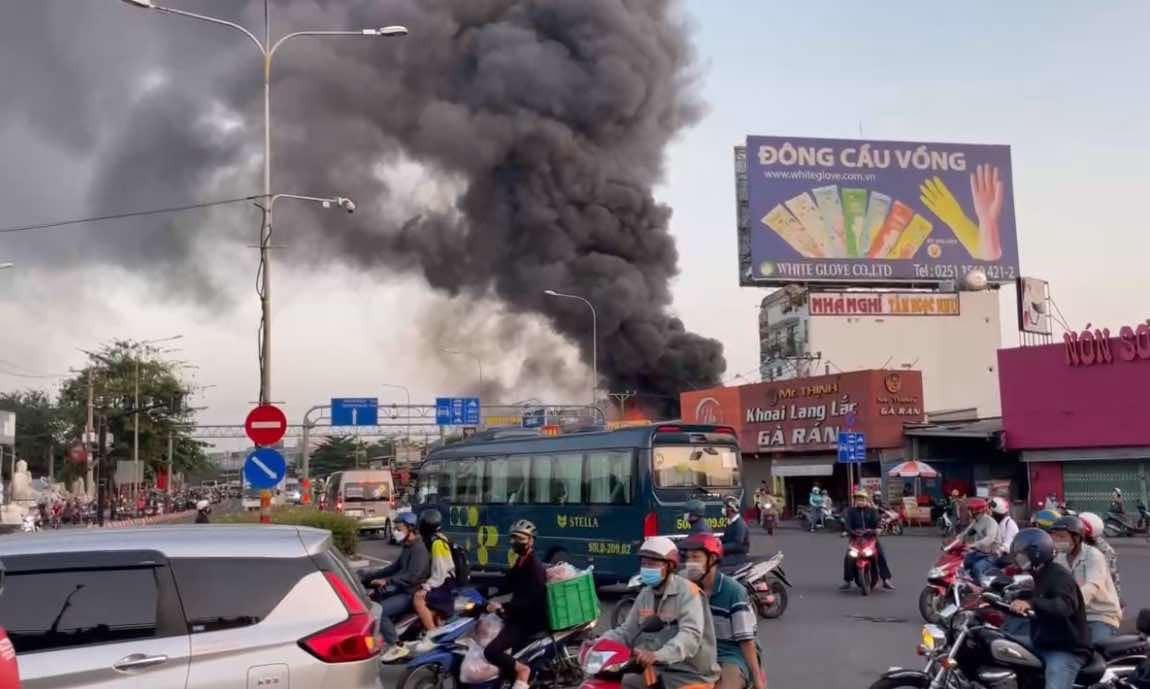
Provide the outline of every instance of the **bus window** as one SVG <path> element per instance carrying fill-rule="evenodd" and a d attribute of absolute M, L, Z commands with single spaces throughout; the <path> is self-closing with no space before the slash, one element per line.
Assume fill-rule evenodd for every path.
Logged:
<path fill-rule="evenodd" d="M 713 488 L 733 488 L 739 485 L 738 457 L 736 448 L 725 446 L 688 446 L 669 445 L 655 447 L 653 451 L 653 465 L 656 488 L 708 487 Z"/>
<path fill-rule="evenodd" d="M 532 460 L 531 474 L 533 502 L 545 504 L 580 504 L 583 500 L 582 455 L 578 453 L 554 453 L 556 454 L 535 455 Z"/>
<path fill-rule="evenodd" d="M 454 504 L 479 504 L 481 496 L 483 461 L 478 459 L 470 458 L 454 462 L 454 485 L 450 501 Z"/>
<path fill-rule="evenodd" d="M 529 491 L 531 458 L 527 456 L 513 456 L 508 459 L 507 504 L 524 504 L 530 502 Z"/>
<path fill-rule="evenodd" d="M 416 495 L 417 504 L 432 504 L 439 501 L 441 480 L 443 472 L 443 466 L 441 462 L 427 462 L 420 470 Z"/>
<path fill-rule="evenodd" d="M 508 457 L 490 457 L 487 458 L 483 484 L 484 488 L 482 502 L 489 504 L 503 504 L 508 502 Z"/>
<path fill-rule="evenodd" d="M 631 503 L 632 487 L 632 474 L 633 454 L 628 451 L 606 450 L 596 450 L 587 454 L 588 501 L 593 504 L 609 504 L 622 505 Z"/>

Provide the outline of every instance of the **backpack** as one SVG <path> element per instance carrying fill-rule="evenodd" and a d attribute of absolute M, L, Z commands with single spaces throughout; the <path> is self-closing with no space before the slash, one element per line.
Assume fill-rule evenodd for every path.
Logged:
<path fill-rule="evenodd" d="M 440 539 L 449 546 L 453 563 L 455 584 L 457 587 L 468 585 L 470 574 L 470 566 L 466 549 L 462 545 L 450 542 L 443 534 L 436 534 L 436 538 Z"/>

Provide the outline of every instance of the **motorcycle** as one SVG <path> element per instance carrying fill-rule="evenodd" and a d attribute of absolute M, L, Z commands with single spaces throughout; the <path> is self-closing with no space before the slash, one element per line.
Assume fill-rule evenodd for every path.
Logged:
<path fill-rule="evenodd" d="M 454 614 L 451 618 L 424 638 L 420 638 L 423 628 L 418 616 L 413 613 L 405 615 L 395 623 L 397 635 L 407 651 L 401 655 L 382 660 L 384 665 L 395 665 L 405 663 L 413 657 L 429 652 L 439 644 L 461 637 L 471 631 L 486 605 L 486 600 L 476 589 L 468 587 L 457 590 L 453 603 Z"/>
<path fill-rule="evenodd" d="M 769 558 L 753 558 L 748 562 L 731 569 L 721 568 L 721 571 L 734 579 L 745 588 L 752 601 L 754 601 L 758 615 L 764 619 L 774 619 L 779 617 L 785 612 L 789 601 L 787 588 L 792 586 L 782 568 L 783 554 L 781 550 Z M 616 628 L 622 625 L 633 606 L 641 585 L 637 574 L 628 581 L 626 594 L 620 599 L 611 615 L 611 627 Z"/>
<path fill-rule="evenodd" d="M 21 524 L 21 531 L 25 533 L 32 533 L 40 531 L 41 528 L 37 519 L 30 511 L 23 516 Z"/>
<path fill-rule="evenodd" d="M 858 585 L 863 596 L 867 596 L 874 590 L 878 583 L 877 562 L 877 539 L 874 531 L 868 530 L 857 536 L 852 536 L 849 542 L 848 555 L 853 562 L 854 583 Z"/>
<path fill-rule="evenodd" d="M 979 593 L 983 606 L 959 613 L 955 607 L 948 607 L 942 619 L 943 626 L 928 623 L 922 629 L 918 653 L 928 658 L 924 671 L 893 667 L 872 684 L 870 689 L 957 689 L 975 686 L 990 689 L 1040 689 L 1044 686 L 1043 663 L 1029 648 L 999 629 L 999 624 L 989 619 L 984 612 L 988 607 L 1005 614 L 1009 609 L 1009 599 L 1027 586 L 1027 577 L 999 577 L 989 590 Z M 1081 669 L 1075 681 L 1075 687 L 1118 687 L 1122 678 L 1130 675 L 1146 656 L 1137 655 L 1139 649 L 1145 650 L 1145 636 L 1131 636 L 1108 640 L 1096 646 L 1091 661 Z"/>
<path fill-rule="evenodd" d="M 820 508 L 816 516 L 814 525 L 812 527 L 810 523 L 811 506 L 799 506 L 797 518 L 812 532 L 816 529 L 821 528 L 826 528 L 832 531 L 841 531 L 844 525 L 844 522 L 841 514 L 828 504 L 824 503 Z"/>
<path fill-rule="evenodd" d="M 956 540 L 944 546 L 932 569 L 928 573 L 928 582 L 919 595 L 919 608 L 920 614 L 926 622 L 938 624 L 943 610 L 949 604 L 958 602 L 955 587 L 956 582 L 964 574 L 963 565 L 967 546 L 960 540 Z"/>
<path fill-rule="evenodd" d="M 583 625 L 559 632 L 545 632 L 530 639 L 525 646 L 514 654 L 515 659 L 531 668 L 531 682 L 533 686 L 576 686 L 583 678 L 576 652 L 586 638 L 595 628 L 596 622 L 592 621 Z M 460 678 L 460 669 L 469 646 L 461 642 L 467 632 L 454 635 L 435 636 L 440 641 L 430 650 L 410 659 L 396 684 L 394 689 L 499 689 L 505 682 L 500 678 L 477 684 L 463 683 Z"/>
<path fill-rule="evenodd" d="M 1105 526 L 1104 532 L 1107 537 L 1130 537 L 1138 535 L 1150 535 L 1150 515 L 1147 511 L 1147 506 L 1141 499 L 1137 503 L 1137 508 L 1139 515 L 1137 523 L 1130 521 L 1124 512 L 1109 511 L 1104 521 Z"/>
<path fill-rule="evenodd" d="M 761 507 L 760 516 L 760 526 L 767 531 L 768 535 L 773 535 L 778 522 L 778 518 L 777 509 L 773 503 L 768 503 Z"/>
<path fill-rule="evenodd" d="M 943 510 L 936 521 L 936 525 L 943 539 L 947 539 L 952 538 L 957 535 L 958 530 L 956 520 L 953 515 L 950 508 Z"/>
<path fill-rule="evenodd" d="M 422 624 L 415 613 L 411 612 L 395 621 L 395 628 L 400 644 L 415 641 L 423 632 Z M 457 614 L 464 610 L 470 610 L 477 606 L 481 610 L 487 600 L 473 587 L 464 587 L 456 590 L 454 601 L 454 608 Z M 372 570 L 363 568 L 356 573 L 369 598 L 378 604 L 391 593 L 391 589 L 378 589 L 370 586 L 368 575 Z M 399 658 L 400 663 L 407 658 Z"/>
<path fill-rule="evenodd" d="M 880 520 L 879 530 L 881 535 L 902 535 L 904 530 L 903 522 L 901 514 L 895 510 L 879 506 Z"/>
<path fill-rule="evenodd" d="M 621 689 L 624 674 L 644 674 L 645 686 L 656 688 L 659 684 L 655 670 L 644 669 L 634 662 L 633 653 L 629 645 L 607 639 L 600 639 L 581 650 L 579 662 L 586 677 L 578 689 Z M 641 626 L 640 633 L 658 633 L 668 624 L 657 616 L 652 614 Z"/>

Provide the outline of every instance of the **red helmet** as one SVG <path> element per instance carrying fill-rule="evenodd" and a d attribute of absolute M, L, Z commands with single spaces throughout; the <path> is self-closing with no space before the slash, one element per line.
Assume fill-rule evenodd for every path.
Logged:
<path fill-rule="evenodd" d="M 987 500 L 980 498 L 973 498 L 968 501 L 967 506 L 971 513 L 972 514 L 980 514 L 987 511 L 988 507 Z"/>
<path fill-rule="evenodd" d="M 696 534 L 688 537 L 680 543 L 679 548 L 682 552 L 698 551 L 702 551 L 717 559 L 723 558 L 723 547 L 721 541 L 717 537 L 712 534 Z"/>

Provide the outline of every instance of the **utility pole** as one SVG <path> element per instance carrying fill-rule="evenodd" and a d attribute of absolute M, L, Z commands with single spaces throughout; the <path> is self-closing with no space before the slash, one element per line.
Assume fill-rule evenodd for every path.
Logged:
<path fill-rule="evenodd" d="M 611 393 L 608 395 L 618 401 L 619 407 L 619 415 L 621 421 L 625 418 L 625 405 L 626 401 L 636 396 L 637 393 L 633 390 L 623 391 L 625 392 Z"/>
<path fill-rule="evenodd" d="M 89 498 L 93 497 L 94 477 L 92 457 L 96 450 L 94 434 L 95 430 L 94 421 L 94 373 L 90 364 L 87 373 L 87 389 L 88 387 L 84 442 L 89 458 L 86 469 L 85 484 L 85 492 Z"/>
<path fill-rule="evenodd" d="M 174 434 L 172 430 L 169 430 L 168 437 L 167 464 L 167 473 L 166 492 L 169 497 L 172 493 L 173 459 L 174 459 Z"/>
<path fill-rule="evenodd" d="M 99 416 L 97 462 L 96 461 L 97 472 L 96 476 L 97 486 L 97 521 L 99 526 L 104 526 L 104 509 L 107 491 L 105 485 L 104 470 L 104 466 L 106 462 L 106 423 L 104 415 Z"/>

